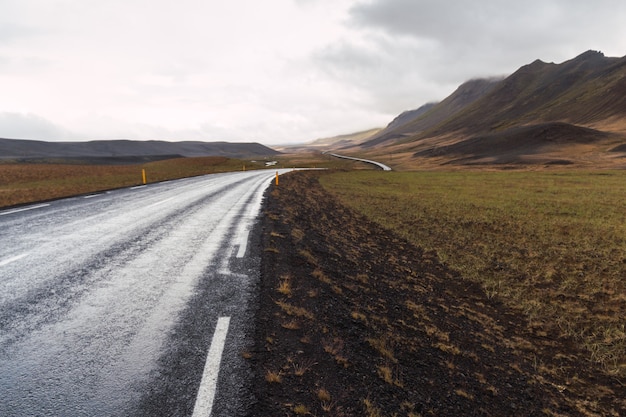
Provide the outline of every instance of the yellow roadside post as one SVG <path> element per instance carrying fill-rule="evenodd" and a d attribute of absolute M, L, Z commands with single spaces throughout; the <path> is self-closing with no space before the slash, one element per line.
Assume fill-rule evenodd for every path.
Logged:
<path fill-rule="evenodd" d="M 279 178 L 278 173 L 276 170 L 276 174 L 275 185 L 278 186 L 279 184 Z"/>
<path fill-rule="evenodd" d="M 147 181 L 146 180 L 146 174 L 145 169 L 142 169 L 142 183 L 145 185 Z"/>

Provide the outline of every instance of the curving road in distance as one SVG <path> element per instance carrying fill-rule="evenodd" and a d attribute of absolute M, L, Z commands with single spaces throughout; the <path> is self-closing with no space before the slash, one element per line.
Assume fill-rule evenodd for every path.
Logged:
<path fill-rule="evenodd" d="M 330 155 L 337 158 L 351 160 L 362 162 L 372 164 L 376 166 L 384 171 L 391 171 L 392 169 L 388 166 L 380 162 L 375 161 L 366 159 L 351 157 L 343 155 L 341 155 L 333 153 L 329 153 L 329 156 Z"/>

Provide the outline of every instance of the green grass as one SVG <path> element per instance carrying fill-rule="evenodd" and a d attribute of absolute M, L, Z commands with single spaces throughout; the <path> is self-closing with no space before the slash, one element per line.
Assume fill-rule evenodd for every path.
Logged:
<path fill-rule="evenodd" d="M 599 364 L 611 375 L 626 377 L 626 211 L 626 171 L 577 172 L 392 172 L 363 171 L 335 173 L 321 178 L 322 185 L 348 205 L 427 250 L 435 250 L 442 261 L 458 271 L 465 277 L 480 282 L 489 297 L 496 297 L 525 315 L 532 330 L 544 335 L 560 335 L 572 337 L 587 350 L 590 359 Z"/>

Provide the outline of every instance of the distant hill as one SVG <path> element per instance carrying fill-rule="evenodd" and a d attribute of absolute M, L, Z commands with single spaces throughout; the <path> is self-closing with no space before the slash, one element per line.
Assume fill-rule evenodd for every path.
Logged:
<path fill-rule="evenodd" d="M 324 138 L 316 140 L 308 145 L 315 146 L 321 146 L 323 147 L 331 145 L 336 148 L 341 148 L 342 146 L 349 145 L 358 144 L 368 140 L 374 135 L 378 133 L 381 129 L 376 128 L 369 130 L 345 135 L 341 135 L 333 137 L 328 138 Z"/>
<path fill-rule="evenodd" d="M 409 168 L 454 164 L 569 164 L 626 168 L 626 57 L 618 58 L 605 57 L 601 52 L 589 51 L 558 65 L 537 60 L 522 67 L 506 78 L 473 80 L 463 84 L 446 99 L 434 105 L 430 104 L 400 115 L 385 128 L 369 139 L 348 149 L 346 153 L 371 157 L 393 154 L 396 166 Z"/>
<path fill-rule="evenodd" d="M 382 131 L 363 144 L 364 147 L 371 147 L 395 140 L 406 138 L 425 131 L 433 127 L 462 110 L 484 96 L 497 86 L 501 79 L 495 78 L 489 79 L 476 79 L 468 81 L 457 88 L 458 89 L 440 103 L 429 103 L 415 110 L 403 113 L 395 119 Z"/>
<path fill-rule="evenodd" d="M 383 131 L 376 135 L 377 137 L 400 128 L 408 124 L 416 119 L 420 116 L 426 113 L 438 104 L 437 102 L 431 102 L 423 105 L 417 109 L 413 110 L 408 110 L 403 112 L 389 123 Z"/>
<path fill-rule="evenodd" d="M 136 160 L 153 160 L 174 157 L 221 156 L 235 158 L 259 157 L 277 155 L 277 151 L 257 143 L 202 142 L 198 141 L 169 142 L 163 141 L 104 140 L 100 141 L 76 142 L 53 142 L 0 138 L 0 159 L 30 159 L 53 158 L 96 159 L 100 161 L 113 160 L 132 162 Z"/>
<path fill-rule="evenodd" d="M 362 143 L 368 140 L 382 130 L 379 128 L 375 128 L 369 130 L 326 138 L 321 138 L 305 144 L 295 145 L 291 145 L 283 147 L 278 147 L 279 150 L 286 152 L 292 152 L 318 150 L 337 150 L 346 147 L 351 147 Z"/>

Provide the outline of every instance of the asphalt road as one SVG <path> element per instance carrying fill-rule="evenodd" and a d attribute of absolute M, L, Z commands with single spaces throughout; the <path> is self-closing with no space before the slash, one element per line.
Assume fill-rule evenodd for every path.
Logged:
<path fill-rule="evenodd" d="M 375 165 L 376 166 L 384 171 L 391 171 L 392 169 L 388 166 L 382 163 L 376 161 L 358 158 L 341 155 L 333 153 L 328 153 L 332 156 L 338 158 L 350 160 L 358 161 Z"/>
<path fill-rule="evenodd" d="M 266 170 L 212 175 L 61 200 L 0 212 L 0 416 L 113 416 L 204 415 L 245 415 L 249 400 L 249 367 L 242 355 L 251 341 L 252 306 L 258 285 L 259 255 L 254 243 L 254 227 L 266 186 L 273 180 L 276 172 Z"/>

